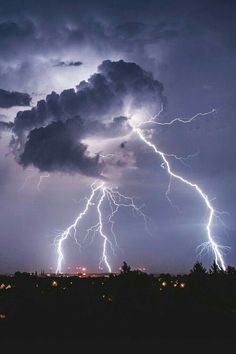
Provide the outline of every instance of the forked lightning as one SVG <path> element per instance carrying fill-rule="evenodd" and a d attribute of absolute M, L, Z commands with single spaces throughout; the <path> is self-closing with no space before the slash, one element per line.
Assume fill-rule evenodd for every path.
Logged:
<path fill-rule="evenodd" d="M 84 200 L 86 200 L 85 207 L 75 220 L 66 230 L 56 237 L 55 242 L 57 249 L 57 266 L 56 273 L 62 273 L 62 265 L 64 259 L 63 246 L 64 242 L 70 237 L 74 237 L 76 242 L 80 247 L 91 233 L 93 238 L 97 233 L 102 238 L 102 255 L 99 264 L 99 268 L 103 270 L 102 265 L 105 265 L 106 268 L 111 274 L 112 270 L 109 260 L 109 250 L 114 253 L 115 248 L 113 242 L 117 246 L 116 236 L 114 230 L 114 218 L 120 208 L 131 208 L 136 214 L 141 216 L 144 220 L 145 224 L 147 224 L 147 219 L 141 208 L 134 203 L 134 198 L 126 196 L 120 193 L 117 188 L 107 186 L 105 182 L 95 181 L 91 186 L 91 193 L 89 197 Z M 77 235 L 81 221 L 89 212 L 94 205 L 99 220 L 88 229 L 84 238 L 79 241 Z M 110 209 L 108 213 L 104 214 L 105 202 L 107 202 Z M 109 237 L 106 232 L 105 227 L 105 226 L 109 225 Z"/>
<path fill-rule="evenodd" d="M 217 213 L 207 195 L 197 184 L 174 172 L 171 167 L 170 163 L 168 160 L 168 155 L 163 152 L 153 143 L 149 139 L 151 135 L 149 130 L 148 139 L 142 129 L 145 125 L 149 123 L 153 123 L 160 126 L 171 126 L 178 122 L 184 124 L 190 123 L 197 118 L 207 116 L 215 112 L 217 110 L 213 109 L 209 112 L 203 113 L 198 113 L 192 117 L 188 119 L 176 118 L 169 122 L 164 122 L 155 121 L 163 110 L 163 107 L 158 114 L 152 118 L 138 124 L 132 124 L 132 118 L 130 123 L 132 127 L 134 132 L 136 132 L 139 138 L 158 155 L 160 156 L 163 162 L 162 165 L 170 176 L 170 181 L 173 178 L 188 186 L 196 191 L 202 199 L 205 205 L 208 210 L 208 221 L 206 225 L 206 229 L 208 240 L 208 246 L 210 246 L 214 254 L 215 261 L 219 269 L 226 270 L 226 267 L 222 252 L 223 247 L 214 240 L 212 233 L 212 226 L 214 218 Z M 170 184 L 169 182 L 168 189 L 166 194 L 169 201 Z M 175 155 L 171 155 L 177 159 L 180 159 Z"/>
<path fill-rule="evenodd" d="M 110 187 L 104 182 L 95 181 L 91 186 L 91 194 L 86 200 L 85 206 L 83 210 L 69 227 L 56 238 L 55 243 L 56 241 L 58 259 L 56 273 L 62 273 L 62 263 L 64 259 L 63 248 L 63 244 L 69 237 L 73 236 L 78 245 L 82 245 L 89 235 L 92 235 L 92 240 L 96 234 L 100 235 L 102 242 L 102 255 L 99 264 L 101 270 L 103 263 L 109 272 L 113 272 L 111 266 L 109 259 L 109 250 L 114 252 L 114 248 L 113 241 L 117 247 L 117 241 L 114 229 L 114 217 L 121 207 L 130 208 L 135 212 L 143 217 L 146 224 L 146 217 L 139 206 L 135 206 L 133 197 L 128 197 L 120 193 L 117 188 Z M 183 157 L 179 157 L 174 154 L 167 154 L 160 150 L 157 145 L 151 141 L 152 135 L 152 128 L 148 128 L 148 124 L 153 124 L 157 126 L 172 126 L 177 123 L 188 124 L 200 117 L 212 115 L 217 110 L 213 109 L 205 113 L 198 113 L 192 117 L 187 119 L 180 118 L 176 118 L 168 122 L 161 122 L 156 120 L 163 111 L 163 106 L 157 115 L 147 120 L 142 119 L 141 123 L 135 123 L 135 119 L 130 118 L 130 125 L 133 131 L 141 140 L 144 143 L 158 155 L 162 158 L 162 162 L 161 166 L 168 172 L 170 178 L 166 195 L 167 198 L 172 205 L 169 195 L 172 178 L 177 180 L 196 191 L 204 203 L 208 211 L 208 220 L 206 224 L 206 229 L 208 241 L 204 245 L 213 251 L 215 261 L 219 269 L 227 270 L 222 251 L 224 247 L 217 243 L 212 234 L 212 227 L 215 218 L 218 218 L 220 213 L 215 210 L 207 194 L 201 189 L 199 185 L 193 182 L 179 174 L 175 173 L 172 168 L 168 158 L 172 157 L 178 160 L 183 161 L 192 156 Z M 96 209 L 98 221 L 87 230 L 85 237 L 78 241 L 77 235 L 81 220 L 88 214 L 93 205 Z M 110 205 L 110 211 L 108 214 L 104 212 L 104 205 L 106 202 Z M 110 225 L 109 231 L 109 235 L 105 232 L 105 225 Z"/>

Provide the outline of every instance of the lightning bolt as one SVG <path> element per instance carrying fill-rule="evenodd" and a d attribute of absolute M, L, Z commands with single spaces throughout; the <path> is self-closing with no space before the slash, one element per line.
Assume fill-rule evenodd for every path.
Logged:
<path fill-rule="evenodd" d="M 148 120 L 139 124 L 139 127 L 146 124 L 151 123 L 153 123 L 160 126 L 170 126 L 178 122 L 183 124 L 187 124 L 192 122 L 193 121 L 197 118 L 211 115 L 216 112 L 216 109 L 214 107 L 211 111 L 202 113 L 203 112 L 200 112 L 196 114 L 192 117 L 188 118 L 185 119 L 180 117 L 176 118 L 175 118 L 169 122 L 163 122 L 157 121 L 154 119 L 158 118 L 163 111 L 163 105 L 161 109 L 156 115 L 152 117 Z"/>
<path fill-rule="evenodd" d="M 35 170 L 29 169 L 29 171 L 33 172 L 33 173 L 26 176 L 24 181 L 20 188 L 19 187 L 18 192 L 21 192 L 25 187 L 28 183 L 29 180 L 35 177 L 36 173 L 36 172 L 33 171 Z"/>
<path fill-rule="evenodd" d="M 206 229 L 208 241 L 206 245 L 212 249 L 214 255 L 215 261 L 219 269 L 226 270 L 226 267 L 221 250 L 222 250 L 223 246 L 219 245 L 214 239 L 212 233 L 212 227 L 213 221 L 217 213 L 207 195 L 200 187 L 200 186 L 184 177 L 174 172 L 171 167 L 170 163 L 168 159 L 168 155 L 163 152 L 153 143 L 149 140 L 151 135 L 149 130 L 149 135 L 148 139 L 142 129 L 144 125 L 149 123 L 153 123 L 160 126 L 171 126 L 178 122 L 184 124 L 190 123 L 197 118 L 207 116 L 217 111 L 213 108 L 210 112 L 202 113 L 198 113 L 192 117 L 188 119 L 176 118 L 168 122 L 160 122 L 153 120 L 158 117 L 163 110 L 163 107 L 158 114 L 152 118 L 144 122 L 137 124 L 132 123 L 132 118 L 130 123 L 134 131 L 143 142 L 150 148 L 154 151 L 154 153 L 160 156 L 163 162 L 161 167 L 165 168 L 170 177 L 170 180 L 166 194 L 170 202 L 168 195 L 170 191 L 170 184 L 172 179 L 175 179 L 186 185 L 192 189 L 196 191 L 203 201 L 208 211 L 208 221 L 206 225 Z M 175 156 L 176 160 L 178 157 L 174 155 L 170 156 Z"/>
<path fill-rule="evenodd" d="M 78 216 L 75 220 L 74 223 L 69 226 L 63 233 L 56 238 L 57 250 L 58 257 L 56 273 L 61 273 L 62 266 L 62 262 L 64 258 L 63 251 L 63 245 L 64 241 L 68 239 L 68 238 L 72 233 L 73 231 L 74 238 L 76 234 L 77 225 L 78 227 L 79 223 L 83 217 L 87 213 L 89 209 L 92 204 L 92 201 L 94 197 L 96 191 L 100 189 L 103 185 L 103 183 L 99 185 L 96 187 L 94 187 L 95 183 L 95 181 L 91 186 L 92 191 L 89 197 L 90 198 L 86 198 L 86 204 L 84 209 Z M 75 239 L 77 243 L 77 239 L 75 237 Z"/>
<path fill-rule="evenodd" d="M 39 180 L 37 184 L 37 189 L 39 192 L 41 184 L 44 178 L 49 178 L 50 176 L 50 174 L 48 173 L 44 175 L 40 175 Z"/>
<path fill-rule="evenodd" d="M 28 183 L 29 180 L 33 178 L 38 174 L 32 170 L 30 170 L 34 172 L 33 174 L 26 176 L 26 177 L 21 187 L 20 187 L 18 191 L 19 191 L 19 192 L 23 190 Z M 44 178 L 49 178 L 50 176 L 50 174 L 48 173 L 44 175 L 40 175 L 39 178 L 38 182 L 36 186 L 36 188 L 39 192 L 41 184 Z"/>
<path fill-rule="evenodd" d="M 101 264 L 104 264 L 110 274 L 113 271 L 109 262 L 108 249 L 108 245 L 110 250 L 115 254 L 115 248 L 113 243 L 107 235 L 103 227 L 108 224 L 110 225 L 110 233 L 113 237 L 115 241 L 115 245 L 118 247 L 117 239 L 114 230 L 115 223 L 114 218 L 120 208 L 129 208 L 133 210 L 133 212 L 143 217 L 146 226 L 147 228 L 147 219 L 145 214 L 143 213 L 142 208 L 137 206 L 134 202 L 134 197 L 125 196 L 119 192 L 117 187 L 115 188 L 107 186 L 104 182 L 94 181 L 91 186 L 91 192 L 89 197 L 85 198 L 86 202 L 83 210 L 79 214 L 73 223 L 65 230 L 61 234 L 57 236 L 54 242 L 57 250 L 57 264 L 56 273 L 62 273 L 62 264 L 64 259 L 63 244 L 70 236 L 73 236 L 77 244 L 81 247 L 91 233 L 92 235 L 92 240 L 97 233 L 102 239 L 102 253 L 99 264 L 99 269 L 103 269 Z M 98 221 L 88 229 L 81 243 L 78 240 L 77 235 L 77 231 L 83 218 L 87 215 L 92 206 L 95 206 L 98 217 Z M 110 207 L 110 211 L 104 215 L 103 208 L 106 201 Z"/>
<path fill-rule="evenodd" d="M 102 257 L 99 264 L 100 269 L 102 269 L 101 265 L 103 261 L 107 267 L 109 272 L 111 273 L 111 267 L 108 261 L 107 250 L 107 243 L 110 242 L 105 234 L 103 230 L 103 223 L 101 207 L 103 201 L 106 196 L 106 189 L 104 186 L 102 189 L 102 194 L 97 206 L 97 209 L 99 217 L 99 232 L 101 236 L 103 239 L 103 244 Z"/>
<path fill-rule="evenodd" d="M 141 215 L 144 219 L 146 226 L 147 224 L 146 217 L 141 208 L 136 205 L 133 197 L 128 197 L 120 193 L 117 188 L 109 187 L 103 182 L 99 182 L 95 181 L 91 186 L 91 193 L 89 197 L 85 199 L 86 203 L 84 208 L 72 224 L 55 239 L 57 250 L 58 259 L 56 272 L 61 274 L 63 259 L 64 261 L 63 246 L 64 242 L 72 235 L 77 243 L 80 247 L 82 243 L 77 240 L 77 231 L 83 218 L 87 215 L 91 207 L 95 206 L 97 211 L 98 221 L 88 229 L 82 242 L 85 242 L 89 235 L 92 234 L 92 241 L 97 233 L 102 238 L 102 255 L 99 264 L 99 268 L 102 269 L 102 263 L 106 266 L 108 272 L 112 272 L 108 254 L 109 248 L 114 252 L 114 248 L 113 243 L 105 231 L 105 225 L 110 224 L 110 232 L 117 246 L 117 239 L 114 230 L 115 223 L 114 218 L 120 208 L 131 208 L 134 213 Z M 215 261 L 219 269 L 226 269 L 222 251 L 224 247 L 216 242 L 212 234 L 212 227 L 214 219 L 219 218 L 219 212 L 215 210 L 207 194 L 201 189 L 199 185 L 182 176 L 173 171 L 169 158 L 173 158 L 182 162 L 197 154 L 180 157 L 174 154 L 168 154 L 162 151 L 151 141 L 152 137 L 152 129 L 145 127 L 146 124 L 154 123 L 159 126 L 172 126 L 177 123 L 188 124 L 200 117 L 211 115 L 217 111 L 214 109 L 204 113 L 198 113 L 192 117 L 187 119 L 180 118 L 176 118 L 168 122 L 160 122 L 156 120 L 163 111 L 163 105 L 158 114 L 145 121 L 137 123 L 131 117 L 130 124 L 133 132 L 137 134 L 141 141 L 154 151 L 154 153 L 161 157 L 162 161 L 161 167 L 165 169 L 170 177 L 168 187 L 165 195 L 173 207 L 174 206 L 169 197 L 172 179 L 174 179 L 195 190 L 203 201 L 208 211 L 208 220 L 206 224 L 206 230 L 208 241 L 202 244 L 200 254 L 202 254 L 204 249 L 206 250 L 210 248 L 213 252 Z M 107 202 L 110 207 L 110 213 L 104 215 L 103 206 Z M 106 158 L 112 156 L 113 154 L 101 155 L 101 157 Z"/>

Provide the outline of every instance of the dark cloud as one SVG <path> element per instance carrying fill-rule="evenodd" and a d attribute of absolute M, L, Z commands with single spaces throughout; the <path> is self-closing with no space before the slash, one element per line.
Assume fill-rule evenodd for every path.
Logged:
<path fill-rule="evenodd" d="M 71 67 L 75 66 L 73 67 L 81 66 L 83 63 L 80 61 L 73 61 L 69 62 L 61 61 L 60 62 L 54 65 L 54 66 L 59 67 Z"/>
<path fill-rule="evenodd" d="M 0 121 L 0 131 L 11 131 L 14 125 L 14 124 L 10 122 L 6 122 Z"/>
<path fill-rule="evenodd" d="M 1 44 L 9 45 L 11 41 L 17 40 L 21 40 L 26 37 L 28 37 L 34 34 L 35 28 L 32 22 L 28 20 L 26 22 L 25 18 L 24 20 L 19 23 L 18 23 L 11 21 L 6 21 L 0 22 L 0 34 Z"/>
<path fill-rule="evenodd" d="M 124 149 L 127 143 L 127 141 L 125 141 L 120 144 L 120 148 Z"/>
<path fill-rule="evenodd" d="M 11 145 L 19 163 L 25 166 L 32 164 L 41 170 L 46 171 L 58 170 L 65 171 L 76 171 L 87 174 L 91 174 L 91 169 L 95 170 L 95 164 L 98 170 L 98 159 L 91 159 L 87 153 L 87 148 L 78 141 L 82 138 L 91 136 L 110 137 L 126 135 L 130 130 L 127 118 L 122 115 L 125 109 L 127 102 L 136 108 L 141 108 L 151 104 L 157 107 L 165 101 L 162 84 L 153 78 L 152 74 L 145 71 L 139 66 L 134 63 L 128 63 L 121 60 L 117 62 L 106 60 L 98 67 L 98 72 L 90 77 L 87 81 L 83 81 L 77 86 L 76 90 L 72 89 L 64 90 L 60 95 L 54 92 L 47 96 L 45 100 L 38 101 L 37 106 L 30 110 L 18 112 L 14 122 L 14 136 Z"/>
<path fill-rule="evenodd" d="M 3 108 L 9 108 L 15 106 L 29 106 L 31 101 L 31 99 L 30 95 L 26 93 L 16 92 L 11 92 L 1 89 L 0 90 L 0 107 Z"/>
<path fill-rule="evenodd" d="M 33 165 L 42 171 L 47 171 L 51 172 L 55 171 L 66 172 L 78 172 L 86 175 L 95 176 L 100 175 L 102 167 L 99 163 L 99 156 L 91 157 L 88 154 L 86 145 L 82 144 L 79 140 L 82 134 L 83 127 L 81 119 L 75 118 L 77 119 L 70 119 L 65 122 L 54 122 L 46 127 L 44 127 L 32 130 L 29 135 L 23 152 L 20 156 L 19 163 L 26 167 L 30 165 Z"/>

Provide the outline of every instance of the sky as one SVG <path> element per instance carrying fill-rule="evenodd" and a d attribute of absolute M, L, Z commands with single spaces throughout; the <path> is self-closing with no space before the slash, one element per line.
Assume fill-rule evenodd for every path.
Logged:
<path fill-rule="evenodd" d="M 187 160 L 177 160 L 172 156 L 168 157 L 173 171 L 199 185 L 221 216 L 213 221 L 212 232 L 217 243 L 231 249 L 221 249 L 226 265 L 236 265 L 235 212 L 235 178 L 236 174 L 235 117 L 236 26 L 235 22 L 236 2 L 228 0 L 168 0 L 142 1 L 42 0 L 38 2 L 15 0 L 0 0 L 0 226 L 0 272 L 55 270 L 58 262 L 57 244 L 53 241 L 69 227 L 84 207 L 93 182 L 103 183 L 110 188 L 118 188 L 119 192 L 131 197 L 147 218 L 147 226 L 142 217 L 123 207 L 114 217 L 114 229 L 117 239 L 117 246 L 107 222 L 108 205 L 103 205 L 104 229 L 109 240 L 113 240 L 114 250 L 108 245 L 107 256 L 112 269 L 116 271 L 124 260 L 134 268 L 143 267 L 150 272 L 187 272 L 198 259 L 207 267 L 214 261 L 213 253 L 199 255 L 199 245 L 207 241 L 206 225 L 209 214 L 204 202 L 194 190 L 172 179 L 170 194 L 171 204 L 166 195 L 170 178 L 159 157 L 141 140 L 133 129 L 134 125 L 149 119 L 161 111 L 158 120 L 164 123 L 179 117 L 187 119 L 199 113 L 213 112 L 188 124 L 175 123 L 172 127 L 156 125 L 142 132 L 166 154 L 185 157 L 191 155 Z M 102 254 L 103 238 L 98 234 L 83 241 L 87 228 L 97 223 L 98 217 L 94 205 L 77 228 L 77 236 L 81 243 L 81 248 L 76 244 L 72 233 L 63 244 L 62 272 L 73 271 L 80 266 L 85 266 L 91 272 L 98 272 Z M 108 271 L 103 261 L 103 271 Z"/>

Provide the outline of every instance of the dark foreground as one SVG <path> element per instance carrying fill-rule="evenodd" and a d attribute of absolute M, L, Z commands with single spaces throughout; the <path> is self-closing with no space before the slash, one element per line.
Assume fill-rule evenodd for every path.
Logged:
<path fill-rule="evenodd" d="M 220 271 L 214 265 L 209 273 L 198 262 L 189 275 L 175 276 L 164 274 L 157 277 L 137 271 L 131 271 L 125 266 L 120 274 L 100 278 L 58 277 L 38 276 L 25 273 L 17 273 L 14 277 L 0 276 L 0 338 L 42 339 L 97 338 L 115 339 L 120 338 L 152 338 L 234 338 L 236 334 L 235 326 L 236 320 L 236 270 L 230 266 L 226 272 Z"/>

